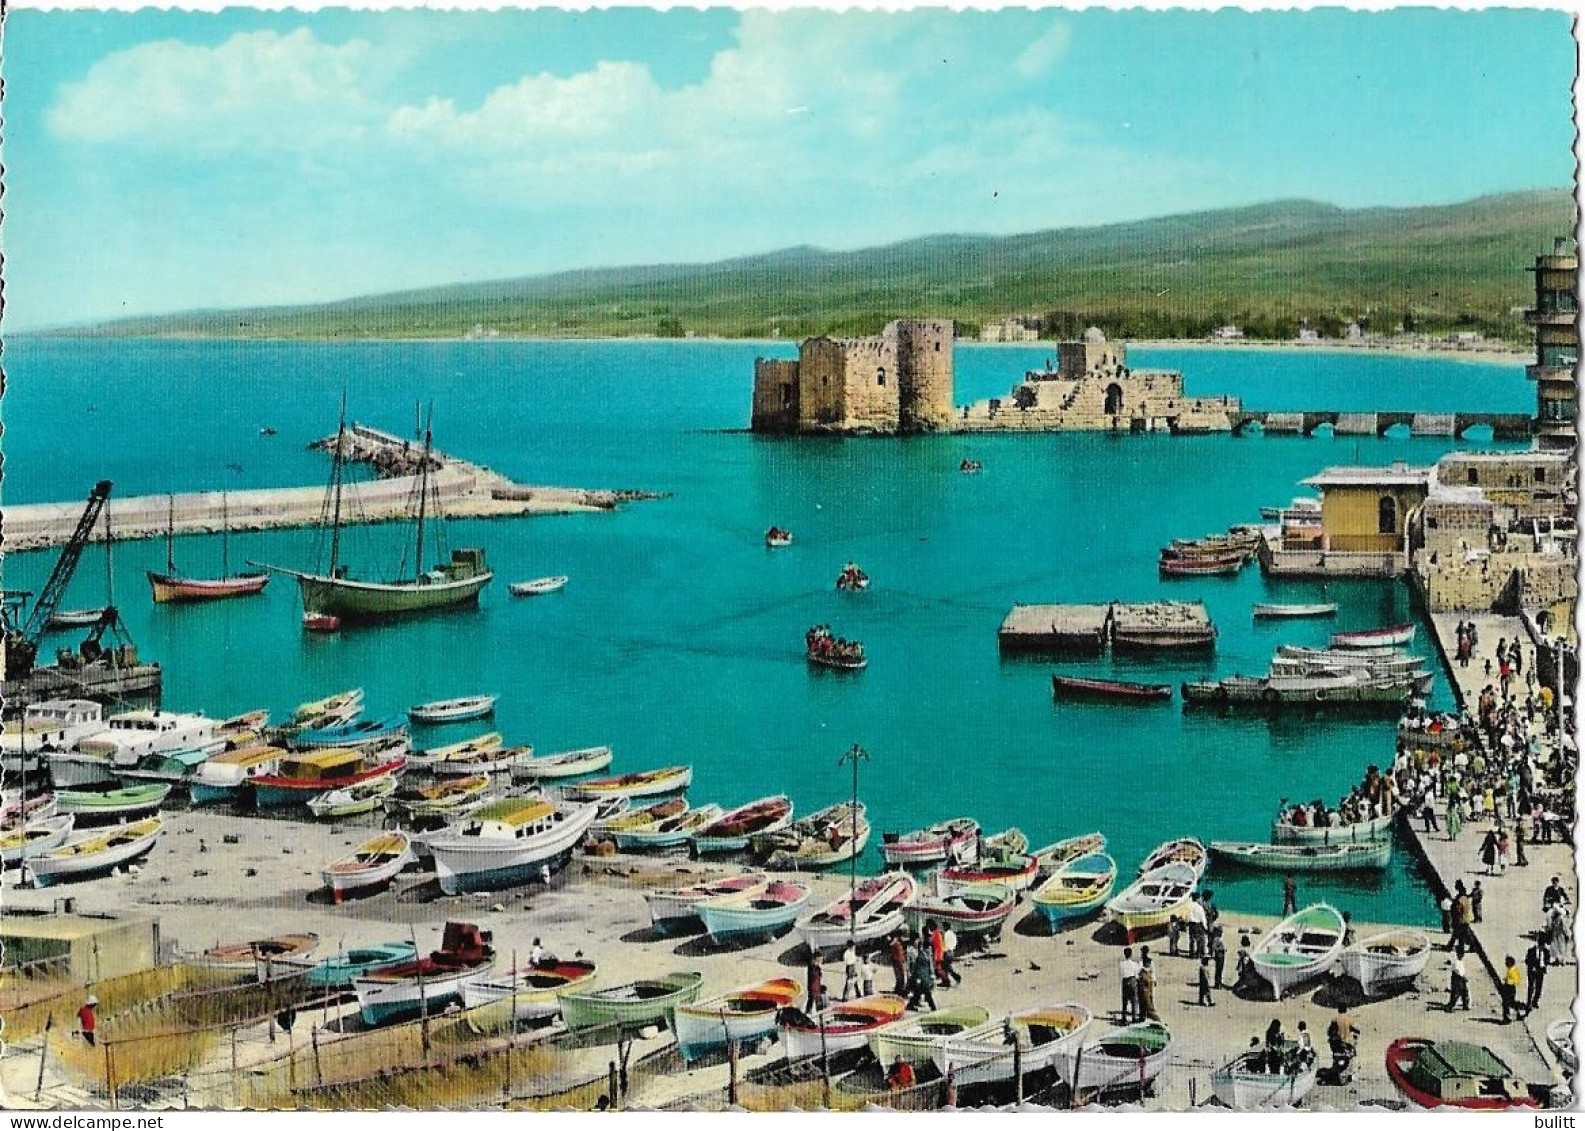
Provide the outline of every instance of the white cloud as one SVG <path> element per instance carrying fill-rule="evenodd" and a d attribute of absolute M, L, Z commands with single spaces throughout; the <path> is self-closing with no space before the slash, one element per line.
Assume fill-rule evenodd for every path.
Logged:
<path fill-rule="evenodd" d="M 1066 55 L 1071 36 L 1070 28 L 1065 24 L 1057 23 L 1023 49 L 1014 62 L 1014 69 L 1025 78 L 1035 78 L 1047 73 Z"/>

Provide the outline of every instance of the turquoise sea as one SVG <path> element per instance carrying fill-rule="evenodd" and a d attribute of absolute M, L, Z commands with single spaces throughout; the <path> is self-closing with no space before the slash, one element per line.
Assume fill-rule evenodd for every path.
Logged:
<path fill-rule="evenodd" d="M 84 498 L 95 479 L 112 478 L 117 495 L 325 482 L 326 458 L 305 444 L 332 431 L 343 388 L 355 419 L 397 432 L 411 430 L 415 400 L 433 400 L 438 445 L 527 482 L 652 489 L 671 496 L 604 515 L 450 523 L 450 545 L 484 545 L 499 576 L 477 611 L 321 638 L 300 632 L 296 588 L 277 578 L 262 599 L 193 607 L 153 607 L 141 571 L 164 564 L 161 541 L 116 546 L 115 593 L 142 652 L 166 665 L 166 705 L 224 715 L 263 705 L 281 713 L 302 700 L 361 684 L 375 713 L 449 695 L 489 690 L 503 695 L 497 721 L 509 740 L 551 749 L 610 742 L 620 771 L 687 761 L 695 766 L 694 799 L 729 804 L 785 790 L 803 812 L 846 796 L 850 780 L 836 759 L 856 741 L 869 751 L 860 786 L 878 833 L 966 813 L 993 829 L 1017 824 L 1037 843 L 1099 827 L 1125 870 L 1167 837 L 1264 839 L 1279 798 L 1334 798 L 1394 747 L 1391 721 L 1231 720 L 1178 709 L 1054 705 L 1048 680 L 1054 669 L 1165 681 L 1263 670 L 1277 644 L 1416 616 L 1407 587 L 1383 582 L 1272 584 L 1252 568 L 1236 579 L 1158 580 L 1157 546 L 1258 518 L 1258 509 L 1307 492 L 1298 481 L 1332 463 L 1434 462 L 1449 440 L 1058 435 L 890 439 L 768 439 L 745 434 L 753 357 L 796 352 L 792 343 L 606 342 L 291 344 L 21 339 L 6 348 L 4 500 L 13 503 Z M 1238 394 L 1252 407 L 1528 411 L 1534 395 L 1519 366 L 1314 354 L 1137 350 L 1134 365 L 1182 367 L 1192 394 Z M 1204 598 L 1221 632 L 1215 656 L 1201 660 L 1040 662 L 999 658 L 995 631 L 1012 602 Z M 1301 882 L 1301 895 L 1328 895 L 1361 920 L 1434 923 L 1437 914 L 1405 851 L 1381 880 Z M 956 356 L 958 401 L 1005 393 L 1049 349 L 959 346 Z M 857 677 L 810 670 L 802 657 L 802 633 L 817 621 L 865 642 L 872 664 Z M 306 566 L 314 561 L 315 531 L 236 535 L 231 555 Z M 1273 913 L 1281 906 L 1277 877 L 1213 872 L 1208 884 L 1225 907 Z M 1252 602 L 1326 600 L 1343 605 L 1337 623 L 1251 624 Z M 363 571 L 401 555 L 399 529 L 354 529 L 343 555 Z M 87 553 L 66 604 L 93 605 L 105 599 L 104 555 Z M 54 553 L 10 555 L 4 585 L 37 589 Z M 567 572 L 569 587 L 552 598 L 511 600 L 507 581 Z M 180 538 L 178 560 L 193 571 L 219 567 L 219 538 Z M 834 593 L 833 579 L 851 557 L 875 579 L 864 595 Z M 773 521 L 796 532 L 794 548 L 769 553 L 761 535 Z M 955 471 L 965 454 L 984 461 L 978 477 Z"/>

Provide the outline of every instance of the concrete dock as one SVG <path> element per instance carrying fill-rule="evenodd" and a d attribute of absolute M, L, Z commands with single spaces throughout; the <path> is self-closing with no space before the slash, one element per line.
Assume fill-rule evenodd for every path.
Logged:
<path fill-rule="evenodd" d="M 1156 601 L 1137 603 L 1114 602 L 1106 604 L 1017 604 L 1008 612 L 998 632 L 999 648 L 1005 652 L 1098 655 L 1110 646 L 1115 649 L 1145 651 L 1168 649 L 1214 647 L 1216 630 L 1202 602 Z"/>

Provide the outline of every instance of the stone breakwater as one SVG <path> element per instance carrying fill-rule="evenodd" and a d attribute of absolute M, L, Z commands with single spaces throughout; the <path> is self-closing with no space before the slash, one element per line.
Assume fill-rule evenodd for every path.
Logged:
<path fill-rule="evenodd" d="M 313 526 L 328 521 L 324 486 L 307 486 L 112 498 L 107 505 L 108 527 L 118 541 L 164 537 L 169 526 L 178 534 L 216 534 L 226 522 L 235 532 Z M 662 497 L 654 493 L 520 484 L 493 470 L 432 450 L 429 478 L 430 502 L 449 517 L 508 517 L 612 510 L 621 502 Z M 343 455 L 349 460 L 370 463 L 383 478 L 344 484 L 342 521 L 349 524 L 389 522 L 409 516 L 418 487 L 420 454 L 412 443 L 365 426 L 350 426 Z M 82 502 L 74 501 L 4 507 L 2 512 L 4 545 L 12 552 L 41 549 L 65 543 L 84 511 Z M 107 523 L 99 523 L 90 540 L 104 541 Z M 333 436 L 310 446 L 329 449 L 336 442 Z"/>

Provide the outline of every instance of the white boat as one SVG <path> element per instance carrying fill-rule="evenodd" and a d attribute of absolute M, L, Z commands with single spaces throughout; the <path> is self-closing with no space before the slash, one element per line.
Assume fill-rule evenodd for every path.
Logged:
<path fill-rule="evenodd" d="M 43 752 L 67 750 L 80 740 L 104 729 L 103 707 L 99 704 L 88 700 L 59 699 L 41 701 L 27 706 L 21 719 L 6 722 L 0 734 L 0 770 L 9 775 L 23 773 L 25 760 L 27 771 L 36 768 Z"/>
<path fill-rule="evenodd" d="M 346 893 L 383 887 L 389 884 L 413 859 L 411 840 L 407 833 L 397 830 L 382 833 L 361 845 L 352 852 L 327 865 L 322 871 L 322 877 L 338 904 Z"/>
<path fill-rule="evenodd" d="M 1136 875 L 1143 875 L 1171 864 L 1185 864 L 1192 868 L 1197 878 L 1202 877 L 1209 862 L 1208 852 L 1204 844 L 1196 838 L 1186 837 L 1167 841 L 1157 847 L 1144 859 Z"/>
<path fill-rule="evenodd" d="M 1274 844 L 1320 845 L 1384 840 L 1391 837 L 1394 814 L 1385 814 L 1364 821 L 1336 826 L 1299 826 L 1280 819 L 1272 824 L 1271 839 Z"/>
<path fill-rule="evenodd" d="M 564 588 L 570 578 L 564 575 L 560 575 L 510 584 L 509 589 L 513 596 L 537 596 L 556 592 Z"/>
<path fill-rule="evenodd" d="M 275 774 L 287 752 L 280 747 L 260 745 L 222 752 L 210 758 L 197 767 L 187 785 L 194 804 L 238 799 L 253 778 Z"/>
<path fill-rule="evenodd" d="M 723 807 L 713 804 L 690 808 L 684 807 L 682 811 L 668 816 L 661 816 L 643 823 L 626 825 L 612 830 L 610 834 L 620 850 L 627 851 L 676 847 L 687 843 L 697 831 L 718 819 L 723 813 Z"/>
<path fill-rule="evenodd" d="M 65 814 L 30 822 L 24 827 L 11 829 L 0 834 L 0 865 L 9 865 L 21 862 L 25 857 L 31 857 L 52 850 L 65 842 L 74 830 L 75 818 L 72 814 Z"/>
<path fill-rule="evenodd" d="M 1184 916 L 1198 881 L 1198 874 L 1188 864 L 1176 863 L 1138 877 L 1130 886 L 1107 902 L 1105 909 L 1128 932 L 1165 925 L 1172 916 Z"/>
<path fill-rule="evenodd" d="M 1321 872 L 1325 871 L 1382 870 L 1390 863 L 1392 841 L 1384 840 L 1324 845 L 1290 844 L 1265 844 L 1250 842 L 1213 841 L 1210 846 L 1211 853 L 1222 860 L 1247 867 L 1285 871 Z"/>
<path fill-rule="evenodd" d="M 1409 645 L 1415 639 L 1416 627 L 1412 622 L 1370 630 L 1337 633 L 1330 636 L 1330 645 L 1334 648 L 1362 648 L 1401 647 Z"/>
<path fill-rule="evenodd" d="M 720 895 L 699 901 L 692 908 L 712 940 L 718 943 L 729 939 L 759 937 L 770 938 L 791 926 L 811 897 L 811 888 L 805 883 L 776 879 L 769 879 L 759 887 L 738 893 Z"/>
<path fill-rule="evenodd" d="M 441 949 L 423 957 L 356 977 L 353 982 L 361 1017 L 366 1026 L 376 1026 L 400 1019 L 424 1015 L 437 1018 L 451 1003 L 460 1002 L 463 985 L 473 977 L 489 969 L 495 957 L 489 934 L 468 923 L 447 922 Z"/>
<path fill-rule="evenodd" d="M 1224 1105 L 1235 1110 L 1254 1110 L 1291 1107 L 1300 1103 L 1315 1086 L 1317 1075 L 1317 1062 L 1313 1060 L 1306 1066 L 1295 1065 L 1283 1072 L 1274 1074 L 1264 1071 L 1264 1049 L 1255 1049 L 1241 1055 L 1213 1074 L 1212 1087 L 1215 1098 Z"/>
<path fill-rule="evenodd" d="M 449 895 L 521 885 L 552 871 L 567 859 L 597 817 L 597 807 L 531 797 L 506 798 L 483 806 L 444 832 L 427 838 L 427 845 L 434 858 L 437 878 L 442 891 Z"/>
<path fill-rule="evenodd" d="M 692 782 L 693 771 L 690 765 L 657 768 L 604 778 L 584 780 L 561 788 L 563 795 L 574 800 L 594 801 L 612 797 L 625 797 L 631 799 L 659 796 L 685 791 Z"/>
<path fill-rule="evenodd" d="M 762 873 L 751 872 L 705 881 L 674 889 L 653 891 L 644 894 L 654 928 L 661 933 L 698 921 L 693 907 L 702 901 L 722 895 L 744 892 L 764 885 L 766 878 Z"/>
<path fill-rule="evenodd" d="M 151 851 L 163 828 L 163 820 L 156 815 L 133 823 L 76 834 L 54 849 L 37 856 L 27 855 L 26 866 L 36 887 L 102 875 L 139 859 Z"/>
<path fill-rule="evenodd" d="M 328 791 L 311 798 L 307 803 L 307 807 L 316 818 L 337 818 L 371 812 L 380 806 L 396 792 L 399 778 L 394 774 L 374 778 L 349 786 Z"/>
<path fill-rule="evenodd" d="M 1274 999 L 1280 1001 L 1286 991 L 1306 980 L 1325 974 L 1336 962 L 1342 950 L 1346 927 L 1340 912 L 1326 903 L 1317 903 L 1302 909 L 1278 923 L 1254 947 L 1250 955 L 1256 972 L 1273 987 Z"/>
<path fill-rule="evenodd" d="M 1284 618 L 1321 618 L 1335 616 L 1338 610 L 1338 605 L 1334 603 L 1294 604 L 1267 604 L 1257 603 L 1252 608 L 1252 616 L 1257 619 Z"/>
<path fill-rule="evenodd" d="M 593 746 L 525 759 L 512 766 L 512 777 L 535 780 L 575 777 L 597 772 L 609 766 L 614 756 L 610 746 Z"/>
<path fill-rule="evenodd" d="M 489 694 L 455 698 L 416 705 L 408 709 L 408 717 L 413 723 L 438 724 L 471 720 L 485 717 L 493 713 L 498 696 Z"/>
<path fill-rule="evenodd" d="M 888 1069 L 899 1058 L 917 1068 L 932 1063 L 936 1049 L 948 1040 L 985 1025 L 990 1019 L 988 1010 L 974 1005 L 959 1005 L 916 1016 L 884 1029 L 870 1037 L 869 1044 L 872 1053 L 883 1069 Z"/>
<path fill-rule="evenodd" d="M 48 757 L 51 778 L 59 788 L 101 784 L 117 780 L 121 772 L 135 767 L 146 757 L 182 751 L 195 751 L 210 755 L 221 752 L 226 744 L 226 736 L 219 731 L 220 722 L 201 715 L 164 712 L 153 709 L 140 709 L 116 714 L 106 719 L 103 728 L 79 740 L 74 748 L 51 753 Z"/>
<path fill-rule="evenodd" d="M 559 1016 L 561 995 L 572 990 L 587 989 L 596 971 L 596 963 L 582 959 L 564 960 L 548 957 L 519 969 L 496 973 L 486 971 L 470 976 L 461 986 L 462 1005 L 469 1010 L 497 1003 L 506 1003 L 513 1023 L 544 1021 Z"/>
<path fill-rule="evenodd" d="M 412 750 L 406 756 L 407 770 L 435 773 L 448 763 L 455 761 L 465 761 L 473 756 L 500 748 L 505 740 L 499 732 L 486 732 L 465 740 L 420 750 Z"/>
<path fill-rule="evenodd" d="M 675 1010 L 673 1026 L 679 1053 L 685 1062 L 692 1062 L 711 1050 L 723 1048 L 729 1044 L 741 1047 L 750 1046 L 775 1037 L 779 1012 L 794 1003 L 800 992 L 799 982 L 783 977 L 747 985 L 707 1000 L 679 1005 Z"/>
<path fill-rule="evenodd" d="M 354 688 L 322 698 L 302 703 L 294 710 L 287 725 L 291 728 L 316 729 L 348 722 L 362 713 L 364 702 L 364 692 L 362 688 Z"/>
<path fill-rule="evenodd" d="M 1097 831 L 1068 838 L 1046 845 L 1028 853 L 1036 859 L 1041 876 L 1048 875 L 1057 871 L 1065 864 L 1083 857 L 1105 852 L 1107 841 L 1105 835 Z"/>
<path fill-rule="evenodd" d="M 438 777 L 510 773 L 523 764 L 533 760 L 533 745 L 513 746 L 496 745 L 488 748 L 477 749 L 451 757 L 429 768 L 429 772 Z"/>
<path fill-rule="evenodd" d="M 959 818 L 902 834 L 883 833 L 881 850 L 883 859 L 888 865 L 910 867 L 923 867 L 951 860 L 961 860 L 965 852 L 972 847 L 980 830 L 978 822 L 971 818 Z"/>
<path fill-rule="evenodd" d="M 943 1076 L 950 1074 L 959 1087 L 1012 1081 L 1015 1074 L 1013 1044 L 1017 1041 L 1019 1066 L 1024 1077 L 1057 1064 L 1069 1050 L 1081 1043 L 1092 1019 L 1089 1010 L 1078 1003 L 1064 1002 L 1016 1012 L 1003 1020 L 990 1022 L 943 1043 L 934 1054 L 934 1063 Z"/>
<path fill-rule="evenodd" d="M 876 994 L 847 1002 L 835 1002 L 811 1018 L 793 1007 L 781 1012 L 777 1027 L 783 1055 L 790 1062 L 812 1060 L 823 1055 L 827 1058 L 866 1047 L 872 1035 L 898 1023 L 904 1016 L 905 999 L 889 994 Z"/>
<path fill-rule="evenodd" d="M 1373 997 L 1392 987 L 1410 984 L 1425 969 L 1431 955 L 1432 945 L 1429 936 L 1421 931 L 1403 928 L 1388 931 L 1361 940 L 1341 954 L 1338 964 L 1342 973 L 1358 982 L 1366 997 Z"/>
<path fill-rule="evenodd" d="M 1156 1020 L 1143 1020 L 1097 1036 L 1088 1033 L 1084 1040 L 1068 1049 L 1057 1063 L 1059 1075 L 1079 1104 L 1118 1093 L 1143 1094 L 1167 1066 L 1171 1055 L 1172 1036 L 1166 1025 Z"/>
<path fill-rule="evenodd" d="M 54 629 L 95 626 L 102 619 L 105 609 L 102 607 L 61 610 L 54 613 L 47 619 L 47 627 Z"/>
<path fill-rule="evenodd" d="M 1577 1073 L 1578 1063 L 1574 1040 L 1575 1021 L 1573 1017 L 1565 1017 L 1550 1023 L 1545 1030 L 1545 1037 L 1547 1044 L 1567 1074 L 1572 1075 Z"/>
<path fill-rule="evenodd" d="M 816 953 L 840 950 L 851 941 L 860 944 L 886 937 L 902 926 L 904 909 L 917 893 L 918 885 L 913 877 L 903 873 L 892 873 L 868 878 L 859 883 L 851 895 L 846 893 L 820 910 L 800 917 L 794 927 L 810 951 Z"/>

